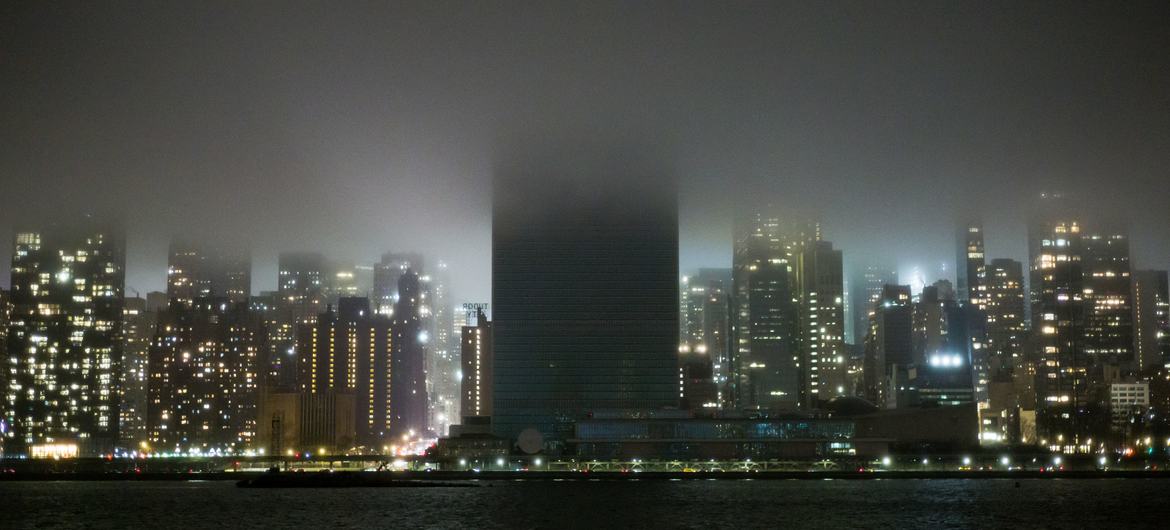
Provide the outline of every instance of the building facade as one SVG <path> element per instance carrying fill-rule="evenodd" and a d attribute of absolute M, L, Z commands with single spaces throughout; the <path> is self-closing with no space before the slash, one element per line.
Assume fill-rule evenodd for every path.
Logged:
<path fill-rule="evenodd" d="M 676 194 L 672 182 L 651 166 L 645 168 L 621 153 L 594 156 L 568 153 L 562 161 L 539 156 L 502 167 L 497 174 L 493 210 L 492 303 L 495 364 L 492 426 L 494 434 L 513 439 L 527 429 L 540 434 L 548 451 L 559 451 L 572 435 L 573 422 L 596 410 L 646 410 L 676 405 L 679 320 L 678 219 Z"/>
<path fill-rule="evenodd" d="M 250 311 L 246 303 L 232 303 L 226 298 L 197 298 L 190 306 L 176 302 L 159 315 L 155 333 L 149 349 L 148 374 L 147 434 L 150 450 L 157 452 L 209 453 L 238 454 L 252 447 L 257 427 L 257 403 L 260 393 L 260 372 L 266 337 L 262 319 Z"/>
<path fill-rule="evenodd" d="M 150 347 L 157 323 L 157 313 L 147 310 L 146 299 L 136 297 L 125 299 L 123 313 L 123 351 L 121 389 L 119 447 L 125 450 L 137 450 L 141 443 L 148 440 L 147 422 L 149 397 L 148 392 L 148 382 L 149 378 L 148 365 Z"/>
<path fill-rule="evenodd" d="M 45 453 L 45 449 L 60 449 L 87 457 L 113 452 L 118 439 L 119 426 L 124 272 L 124 253 L 121 235 L 112 231 L 89 230 L 76 232 L 61 230 L 52 232 L 18 232 L 15 236 L 11 272 L 11 313 L 7 337 L 5 412 L 7 454 Z"/>
<path fill-rule="evenodd" d="M 475 325 L 462 327 L 461 354 L 461 398 L 460 409 L 462 416 L 492 416 L 492 384 L 493 378 L 492 325 L 482 310 L 478 310 L 475 320 Z"/>
<path fill-rule="evenodd" d="M 797 281 L 797 262 L 804 247 L 820 240 L 820 227 L 816 223 L 794 222 L 769 208 L 754 211 L 736 220 L 733 250 L 732 325 L 733 331 L 733 388 L 736 406 L 740 408 L 790 410 L 799 407 L 801 394 L 800 339 L 801 291 Z"/>
<path fill-rule="evenodd" d="M 251 293 L 251 260 L 248 254 L 177 239 L 171 242 L 168 255 L 167 286 L 167 298 L 190 307 L 196 298 L 226 298 L 232 303 L 246 302 Z"/>
<path fill-rule="evenodd" d="M 818 408 L 823 402 L 840 396 L 853 395 L 847 383 L 848 357 L 845 340 L 845 325 L 843 269 L 842 252 L 826 241 L 817 241 L 804 247 L 798 255 L 796 275 L 800 291 L 800 329 L 801 407 L 808 409 Z"/>
<path fill-rule="evenodd" d="M 1136 368 L 1140 373 L 1145 374 L 1166 367 L 1170 360 L 1170 290 L 1168 290 L 1167 271 L 1134 271 L 1133 278 L 1133 300 L 1135 332 L 1135 344 L 1134 351 Z"/>

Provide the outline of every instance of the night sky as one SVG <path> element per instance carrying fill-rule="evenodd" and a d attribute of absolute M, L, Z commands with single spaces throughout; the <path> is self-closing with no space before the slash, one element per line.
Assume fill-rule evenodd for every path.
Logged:
<path fill-rule="evenodd" d="M 254 247 L 254 291 L 275 289 L 277 251 L 317 249 L 337 258 L 372 263 L 383 251 L 419 250 L 452 263 L 456 301 L 490 298 L 490 183 L 501 140 L 571 129 L 606 139 L 631 138 L 664 154 L 680 184 L 682 269 L 730 265 L 730 225 L 736 204 L 764 199 L 820 218 L 849 266 L 872 261 L 922 269 L 928 281 L 953 274 L 955 215 L 982 214 L 988 231 L 988 257 L 1025 258 L 1024 220 L 1032 197 L 1047 189 L 1098 201 L 1092 210 L 1126 218 L 1131 226 L 1135 267 L 1170 269 L 1170 2 L 627 2 L 476 3 L 282 2 L 5 2 L 0 10 L 0 284 L 6 285 L 12 230 L 39 220 L 84 212 L 121 218 L 128 229 L 128 287 L 143 292 L 164 288 L 167 243 L 174 234 L 205 235 Z"/>

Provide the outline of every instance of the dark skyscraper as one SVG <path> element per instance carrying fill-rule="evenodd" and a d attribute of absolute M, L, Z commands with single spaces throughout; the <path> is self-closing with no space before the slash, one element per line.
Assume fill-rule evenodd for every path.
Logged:
<path fill-rule="evenodd" d="M 658 167 L 643 165 L 619 153 L 577 156 L 572 153 L 498 168 L 494 191 L 492 272 L 495 355 L 493 431 L 512 439 L 529 427 L 543 434 L 546 447 L 555 452 L 572 433 L 572 422 L 596 411 L 643 411 L 676 405 L 679 326 L 678 220 L 676 190 Z"/>
<path fill-rule="evenodd" d="M 896 388 L 905 383 L 908 377 L 907 368 L 915 362 L 913 351 L 914 310 L 911 303 L 910 286 L 902 285 L 886 285 L 875 305 L 870 321 L 870 330 L 867 335 L 865 347 L 865 367 L 864 372 L 866 397 L 881 407 L 893 408 L 897 403 Z"/>
<path fill-rule="evenodd" d="M 984 237 L 982 225 L 978 223 L 971 223 L 960 226 L 958 233 L 958 257 L 956 264 L 956 268 L 958 299 L 962 301 L 969 301 L 978 307 L 982 307 L 986 289 L 986 265 L 984 245 Z"/>
<path fill-rule="evenodd" d="M 875 305 L 880 298 L 884 285 L 895 285 L 899 283 L 897 271 L 891 267 L 884 267 L 869 265 L 864 268 L 851 284 L 849 289 L 851 320 L 853 324 L 853 344 L 863 344 L 869 331 L 871 315 Z"/>
<path fill-rule="evenodd" d="M 1133 291 L 1135 334 L 1135 357 L 1138 370 L 1144 373 L 1170 364 L 1170 297 L 1166 271 L 1135 271 L 1133 275 Z"/>
<path fill-rule="evenodd" d="M 118 435 L 122 342 L 124 255 L 121 236 L 110 231 L 90 231 L 18 232 L 15 237 L 11 274 L 11 320 L 9 325 L 5 422 L 10 426 L 7 442 L 11 454 L 70 452 L 92 457 L 113 451 Z"/>
<path fill-rule="evenodd" d="M 420 436 L 428 429 L 428 395 L 426 383 L 426 340 L 424 324 L 422 286 L 418 275 L 408 268 L 398 279 L 398 298 L 393 307 L 391 366 L 390 396 L 392 417 L 390 421 L 390 435 L 394 437 L 404 436 Z"/>

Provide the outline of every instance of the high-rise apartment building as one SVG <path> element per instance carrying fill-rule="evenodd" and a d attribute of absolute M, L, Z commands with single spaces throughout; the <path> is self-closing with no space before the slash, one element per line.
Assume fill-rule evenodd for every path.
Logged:
<path fill-rule="evenodd" d="M 148 410 L 148 364 L 150 345 L 155 332 L 157 314 L 148 310 L 145 298 L 133 297 L 124 300 L 122 334 L 123 354 L 121 369 L 120 438 L 119 447 L 125 450 L 137 450 L 140 443 L 148 440 L 147 420 Z"/>
<path fill-rule="evenodd" d="M 261 293 L 261 299 L 252 305 L 263 310 L 267 339 L 268 354 L 265 363 L 266 382 L 270 388 L 291 391 L 297 387 L 298 353 L 296 346 L 298 325 L 312 325 L 327 306 L 329 265 L 322 254 L 309 252 L 286 252 L 279 255 L 278 290 L 274 293 Z"/>
<path fill-rule="evenodd" d="M 257 403 L 260 387 L 260 362 L 264 354 L 266 335 L 262 319 L 250 311 L 246 303 L 232 303 L 226 298 L 197 298 L 190 306 L 175 304 L 159 315 L 155 334 L 149 350 L 148 377 L 147 434 L 153 451 L 241 453 L 252 445 L 257 429 Z"/>
<path fill-rule="evenodd" d="M 1010 374 L 1022 368 L 1025 361 L 1023 347 L 1027 329 L 1027 322 L 1025 318 L 1026 295 L 1024 289 L 1024 279 L 1023 266 L 1020 262 L 1009 259 L 992 259 L 986 267 L 986 294 L 984 298 L 984 305 L 987 317 L 987 328 L 990 351 L 990 369 L 993 374 Z"/>
<path fill-rule="evenodd" d="M 7 353 L 7 332 L 9 325 L 11 314 L 10 291 L 0 288 L 0 360 L 8 358 Z M 6 366 L 7 361 L 1 361 L 0 366 Z M 0 378 L 0 383 L 4 382 L 5 378 Z M 0 445 L 4 441 L 0 439 Z"/>
<path fill-rule="evenodd" d="M 493 378 L 492 325 L 482 311 L 478 309 L 474 325 L 462 327 L 461 358 L 461 402 L 460 409 L 462 416 L 492 416 L 492 384 Z"/>
<path fill-rule="evenodd" d="M 122 345 L 124 254 L 121 235 L 111 231 L 89 229 L 84 231 L 18 232 L 15 237 L 11 271 L 11 314 L 7 338 L 5 414 L 7 454 L 76 454 L 94 456 L 112 452 L 118 439 Z"/>
<path fill-rule="evenodd" d="M 297 349 L 300 357 L 298 383 L 302 394 L 343 395 L 342 402 L 353 403 L 353 422 L 341 421 L 346 425 L 353 425 L 354 432 L 340 435 L 332 434 L 326 438 L 343 442 L 348 437 L 351 443 L 372 447 L 381 447 L 391 440 L 395 405 L 392 396 L 392 354 L 394 343 L 394 334 L 389 317 L 374 314 L 366 297 L 344 297 L 339 299 L 336 307 L 328 306 L 327 311 L 319 316 L 315 323 L 302 325 L 298 328 Z M 325 429 L 333 434 L 337 428 Z"/>

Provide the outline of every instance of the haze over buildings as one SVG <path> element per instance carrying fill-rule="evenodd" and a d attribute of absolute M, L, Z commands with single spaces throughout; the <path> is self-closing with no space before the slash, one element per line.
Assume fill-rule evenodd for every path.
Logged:
<path fill-rule="evenodd" d="M 429 2 L 337 9 L 321 4 L 161 4 L 119 5 L 40 3 L 0 7 L 0 111 L 6 125 L 0 132 L 0 238 L 8 241 L 22 220 L 62 211 L 117 212 L 128 226 L 126 285 L 142 293 L 164 290 L 168 244 L 179 231 L 240 240 L 253 248 L 253 293 L 276 288 L 277 253 L 305 247 L 368 264 L 390 249 L 414 249 L 450 262 L 452 291 L 468 301 L 489 299 L 490 185 L 498 138 L 536 128 L 589 126 L 600 135 L 629 132 L 661 147 L 680 182 L 681 267 L 730 266 L 733 207 L 747 195 L 820 211 L 826 238 L 845 251 L 846 273 L 865 263 L 890 263 L 909 284 L 912 270 L 953 279 L 954 213 L 995 213 L 984 218 L 988 255 L 1027 261 L 1024 221 L 1033 194 L 1054 188 L 1095 201 L 1094 209 L 1129 216 L 1135 267 L 1158 270 L 1170 266 L 1165 153 L 1170 151 L 1170 61 L 1166 3 L 1045 5 L 1041 3 L 837 2 L 827 6 L 796 2 L 745 4 L 652 2 L 600 4 L 577 10 L 540 2 L 488 6 Z M 10 263 L 10 245 L 1 245 L 0 263 Z"/>

